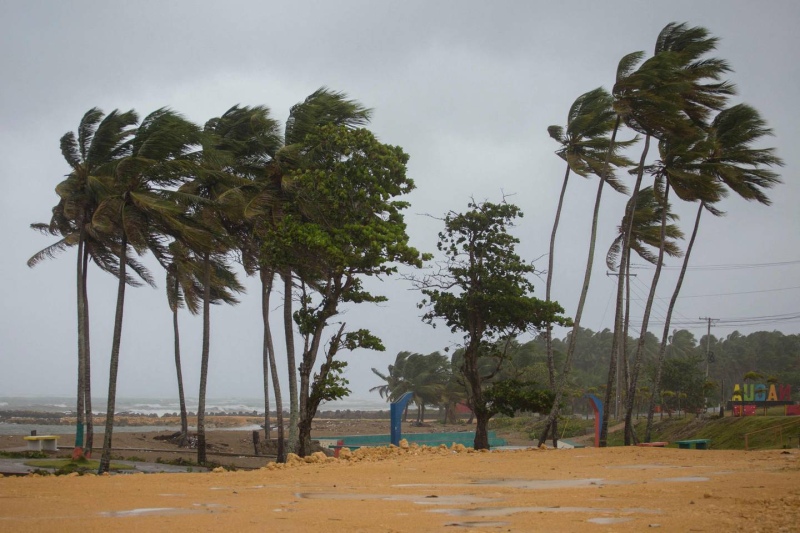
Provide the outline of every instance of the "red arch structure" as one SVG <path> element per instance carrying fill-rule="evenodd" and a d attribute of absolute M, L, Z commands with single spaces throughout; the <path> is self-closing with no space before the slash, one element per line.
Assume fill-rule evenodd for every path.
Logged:
<path fill-rule="evenodd" d="M 600 447 L 600 426 L 603 416 L 603 402 L 596 396 L 592 394 L 585 394 L 584 396 L 589 400 L 592 406 L 594 413 L 595 447 Z"/>

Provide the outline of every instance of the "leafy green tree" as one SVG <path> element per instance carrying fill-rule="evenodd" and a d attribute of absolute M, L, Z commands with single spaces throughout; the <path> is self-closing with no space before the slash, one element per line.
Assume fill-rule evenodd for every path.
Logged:
<path fill-rule="evenodd" d="M 317 128 L 327 125 L 343 126 L 349 128 L 361 127 L 369 122 L 371 111 L 356 100 L 349 99 L 346 94 L 321 87 L 301 102 L 291 107 L 284 131 L 282 142 L 273 159 L 267 166 L 268 188 L 273 230 L 281 224 L 284 216 L 294 214 L 291 193 L 294 173 L 311 166 L 306 141 L 307 136 L 316 133 Z M 289 381 L 290 414 L 289 433 L 289 448 L 293 450 L 297 448 L 299 436 L 299 406 L 298 379 L 294 335 L 293 296 L 295 292 L 294 277 L 291 262 L 283 261 L 275 270 L 283 279 L 283 317 Z"/>
<path fill-rule="evenodd" d="M 29 259 L 28 266 L 33 267 L 44 259 L 51 258 L 71 246 L 77 246 L 76 290 L 78 338 L 77 421 L 74 455 L 90 455 L 93 443 L 93 421 L 91 399 L 91 380 L 89 320 L 89 306 L 87 294 L 87 268 L 90 257 L 102 269 L 115 273 L 118 267 L 114 255 L 103 239 L 99 239 L 91 225 L 92 216 L 99 200 L 95 178 L 100 174 L 109 172 L 111 166 L 130 151 L 130 138 L 138 118 L 132 110 L 122 113 L 116 110 L 106 115 L 97 108 L 92 108 L 81 119 L 77 134 L 69 132 L 62 136 L 60 143 L 62 155 L 71 168 L 70 174 L 55 188 L 60 202 L 52 209 L 52 216 L 49 224 L 31 224 L 32 228 L 47 234 L 61 236 L 60 240 L 37 253 Z M 84 442 L 84 421 L 87 429 Z"/>
<path fill-rule="evenodd" d="M 532 328 L 540 328 L 549 323 L 569 324 L 569 320 L 559 315 L 564 310 L 555 302 L 545 302 L 528 295 L 534 290 L 529 278 L 534 270 L 532 265 L 521 260 L 514 249 L 519 240 L 508 233 L 508 228 L 521 213 L 518 207 L 508 203 L 470 202 L 466 213 L 449 213 L 444 220 L 445 228 L 439 235 L 438 249 L 446 256 L 439 274 L 419 280 L 418 284 L 426 298 L 421 305 L 427 308 L 422 320 L 434 325 L 441 319 L 453 333 L 463 333 L 464 362 L 461 370 L 466 384 L 468 404 L 475 415 L 477 423 L 474 448 L 486 450 L 489 446 L 487 428 L 488 421 L 494 412 L 484 393 L 484 384 L 500 371 L 511 339 Z M 485 358 L 493 358 L 493 370 L 488 375 L 480 371 L 480 362 Z"/>
<path fill-rule="evenodd" d="M 383 350 L 380 340 L 366 329 L 346 330 L 344 323 L 322 349 L 326 327 L 340 311 L 340 304 L 386 301 L 385 297 L 372 294 L 364 289 L 362 280 L 366 277 L 392 275 L 400 264 L 421 266 L 421 254 L 410 245 L 402 212 L 409 204 L 397 198 L 413 190 L 414 182 L 406 177 L 407 156 L 400 148 L 380 143 L 369 130 L 329 125 L 308 134 L 304 141 L 304 165 L 292 174 L 292 211 L 287 210 L 265 242 L 268 261 L 280 270 L 292 270 L 301 282 L 300 308 L 293 315 L 304 345 L 300 370 L 298 455 L 309 453 L 311 424 L 320 402 L 335 399 L 348 392 L 342 379 L 336 378 L 346 363 L 335 359 L 338 351 L 362 348 Z M 322 350 L 323 359 L 316 374 L 311 378 Z"/>

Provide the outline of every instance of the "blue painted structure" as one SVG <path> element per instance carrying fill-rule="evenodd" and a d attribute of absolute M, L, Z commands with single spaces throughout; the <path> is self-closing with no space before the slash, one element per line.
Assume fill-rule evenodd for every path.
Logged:
<path fill-rule="evenodd" d="M 600 447 L 600 425 L 603 418 L 603 402 L 596 396 L 592 394 L 585 394 L 584 397 L 588 398 L 593 408 L 595 418 L 594 422 L 595 434 L 595 447 Z"/>
<path fill-rule="evenodd" d="M 390 426 L 390 438 L 391 444 L 398 446 L 401 439 L 401 420 L 403 411 L 413 396 L 413 392 L 408 392 L 399 399 L 397 401 L 390 404 L 390 415 L 391 419 Z"/>

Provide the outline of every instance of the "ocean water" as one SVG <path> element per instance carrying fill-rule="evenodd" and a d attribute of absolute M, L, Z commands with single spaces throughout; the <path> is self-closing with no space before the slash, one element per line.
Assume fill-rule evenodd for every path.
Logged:
<path fill-rule="evenodd" d="M 75 412 L 75 398 L 52 396 L 32 396 L 30 397 L 0 397 L 0 411 L 30 411 L 46 413 L 61 413 L 67 416 Z M 136 414 L 150 416 L 162 416 L 180 413 L 178 399 L 164 398 L 117 398 L 116 403 L 116 414 Z M 206 400 L 206 414 L 255 413 L 261 417 L 264 412 L 263 399 L 253 398 L 216 398 Z M 335 402 L 322 403 L 319 412 L 340 410 L 365 411 L 389 410 L 389 404 L 377 396 L 373 398 L 348 398 Z M 75 434 L 75 427 L 66 425 L 20 424 L 0 422 L 0 435 L 28 435 L 35 430 L 40 436 L 52 433 L 65 434 Z M 180 431 L 180 426 L 116 426 L 114 432 Z M 93 413 L 98 414 L 105 412 L 106 398 L 92 398 Z M 196 412 L 198 403 L 196 398 L 186 398 L 188 412 Z M 259 426 L 247 427 L 227 428 L 233 430 L 259 429 Z M 95 427 L 96 434 L 102 438 L 103 426 Z M 288 405 L 288 401 L 284 400 L 284 405 Z"/>
<path fill-rule="evenodd" d="M 74 412 L 76 404 L 75 398 L 54 396 L 32 396 L 30 397 L 0 397 L 0 411 L 18 410 L 69 414 Z M 180 412 L 177 398 L 116 398 L 116 414 L 133 414 L 161 416 Z M 206 414 L 255 413 L 263 416 L 264 410 L 263 398 L 212 398 L 206 400 Z M 389 410 L 389 403 L 376 396 L 369 398 L 347 398 L 334 402 L 326 402 L 320 405 L 319 411 L 343 411 L 347 410 L 372 411 Z M 98 414 L 105 412 L 106 398 L 92 397 L 93 413 Z M 198 403 L 196 398 L 186 398 L 187 411 L 196 412 Z M 288 400 L 284 399 L 284 406 L 288 405 Z"/>

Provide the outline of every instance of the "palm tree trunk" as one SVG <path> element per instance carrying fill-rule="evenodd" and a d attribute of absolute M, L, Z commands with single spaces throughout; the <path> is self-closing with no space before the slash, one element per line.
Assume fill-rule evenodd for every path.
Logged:
<path fill-rule="evenodd" d="M 121 239 L 119 258 L 119 278 L 113 337 L 110 362 L 109 380 L 104 439 L 102 453 L 98 471 L 99 475 L 108 471 L 110 464 L 115 409 L 116 389 L 123 317 L 126 276 L 127 240 L 124 232 Z"/>
<path fill-rule="evenodd" d="M 546 301 L 551 302 L 551 290 L 554 267 L 554 254 L 555 242 L 566 190 L 571 169 L 568 164 L 563 181 L 563 182 L 551 235 L 549 251 L 548 268 L 546 284 Z M 552 344 L 552 323 L 547 323 L 545 332 L 546 354 L 550 389 L 555 392 L 556 388 L 556 376 L 554 358 Z M 554 437 L 557 434 L 557 420 L 554 420 L 552 429 Z"/>
<path fill-rule="evenodd" d="M 289 382 L 290 410 L 290 414 L 288 448 L 293 451 L 297 450 L 298 438 L 299 406 L 297 385 L 298 381 L 296 359 L 295 354 L 293 321 L 292 310 L 292 295 L 293 287 L 291 270 L 286 269 L 282 274 L 284 285 L 284 329 L 286 345 Z"/>
<path fill-rule="evenodd" d="M 182 373 L 179 326 L 178 313 L 179 280 L 175 275 L 173 291 L 174 299 L 176 303 L 173 308 L 174 357 L 175 361 L 179 400 L 181 427 L 181 434 L 179 444 L 181 447 L 186 446 L 188 439 L 188 416 L 186 407 Z"/>
<path fill-rule="evenodd" d="M 618 281 L 615 311 L 614 333 L 612 341 L 606 390 L 604 400 L 605 406 L 601 423 L 599 443 L 601 447 L 606 447 L 607 443 L 608 426 L 613 400 L 616 407 L 620 388 L 618 384 L 618 372 L 620 349 L 620 345 L 624 343 L 625 339 L 622 334 L 623 327 L 624 291 L 627 281 L 625 277 L 628 256 L 626 252 L 628 248 L 623 235 L 620 263 L 617 277 Z M 626 220 L 632 216 L 632 204 L 629 200 L 626 210 Z"/>
<path fill-rule="evenodd" d="M 203 465 L 207 462 L 205 426 L 205 409 L 207 382 L 208 368 L 210 349 L 210 303 L 211 275 L 210 254 L 206 252 L 203 259 L 204 277 L 203 318 L 203 332 L 201 362 L 200 385 L 198 400 L 197 425 L 197 436 L 198 464 Z"/>
<path fill-rule="evenodd" d="M 264 416 L 265 441 L 271 441 L 271 425 L 270 412 L 269 389 L 269 363 L 271 347 L 270 329 L 269 320 L 269 303 L 272 283 L 268 273 L 263 267 L 259 269 L 261 285 L 261 303 L 263 334 L 262 351 L 263 386 L 265 411 Z"/>
<path fill-rule="evenodd" d="M 76 418 L 76 428 L 75 443 L 73 453 L 73 458 L 78 458 L 83 454 L 84 438 L 85 394 L 85 330 L 84 311 L 85 309 L 83 301 L 84 297 L 83 284 L 83 255 L 85 235 L 85 231 L 81 229 L 78 245 L 76 274 L 77 276 L 77 285 L 76 289 L 77 303 L 78 343 L 78 366 Z"/>
<path fill-rule="evenodd" d="M 546 301 L 551 302 L 551 294 L 552 280 L 554 268 L 554 255 L 555 241 L 564 199 L 571 168 L 567 165 L 557 208 L 554 224 L 552 229 L 549 249 L 548 270 L 546 284 Z M 555 391 L 556 383 L 555 367 L 552 344 L 552 324 L 548 323 L 545 334 L 547 361 L 550 388 Z"/>
<path fill-rule="evenodd" d="M 604 180 L 600 178 L 596 197 L 587 263 L 582 290 L 574 319 L 574 323 L 568 346 L 560 383 L 555 395 L 553 406 L 546 422 L 546 427 L 538 442 L 544 442 L 549 428 L 553 427 L 558 416 L 559 404 L 563 398 L 563 394 L 571 367 L 571 360 L 575 350 L 576 342 L 583 310 L 590 282 L 594 256 L 599 210 L 600 202 L 602 195 Z M 553 431 L 554 448 L 557 445 L 557 432 Z"/>
<path fill-rule="evenodd" d="M 691 253 L 695 242 L 704 205 L 701 200 L 698 210 L 692 234 L 685 252 L 684 258 L 675 289 L 671 297 L 665 320 L 656 368 L 656 372 L 651 395 L 648 410 L 648 414 L 645 438 L 645 442 L 651 442 L 652 428 L 656 402 L 660 395 L 660 390 L 663 364 L 665 357 L 671 319 L 675 304 L 679 295 L 688 265 Z"/>
<path fill-rule="evenodd" d="M 83 269 L 82 273 L 83 279 L 82 289 L 83 295 L 83 305 L 84 311 L 83 315 L 84 327 L 84 398 L 85 420 L 86 425 L 84 451 L 84 457 L 90 458 L 92 452 L 94 431 L 91 390 L 91 366 L 89 304 L 88 299 L 88 267 L 89 251 L 84 245 L 83 256 Z"/>
<path fill-rule="evenodd" d="M 630 380 L 629 358 L 627 357 L 628 349 L 629 328 L 630 318 L 630 304 L 631 300 L 630 291 L 631 269 L 629 257 L 628 258 L 625 275 L 626 283 L 625 308 L 625 318 L 623 324 L 623 341 L 621 344 L 621 352 L 623 372 L 623 389 L 621 392 L 621 399 L 624 399 L 627 392 Z M 630 251 L 628 249 L 628 256 Z"/>
<path fill-rule="evenodd" d="M 668 198 L 670 187 L 669 182 L 666 182 L 663 200 L 662 224 L 661 228 L 659 252 L 657 262 L 643 316 L 638 343 L 634 357 L 626 403 L 625 426 L 625 445 L 635 444 L 635 438 L 632 419 L 638 381 L 638 377 L 642 362 L 645 341 L 652 307 L 658 282 L 663 264 L 664 252 L 664 247 L 666 239 L 666 218 L 668 214 Z"/>
<path fill-rule="evenodd" d="M 595 201 L 587 262 L 582 289 L 573 323 L 572 334 L 569 341 L 560 383 L 556 391 L 552 409 L 549 415 L 539 442 L 543 443 L 549 430 L 556 422 L 559 411 L 559 404 L 562 399 L 571 367 L 571 360 L 574 353 L 583 310 L 588 292 L 591 276 L 594 258 L 600 203 L 605 181 L 604 177 L 600 177 Z M 606 158 L 605 167 L 606 173 L 609 168 L 609 157 L 614 145 L 620 121 L 618 117 L 611 137 L 608 154 Z M 557 448 L 557 432 L 553 430 L 553 446 Z"/>
<path fill-rule="evenodd" d="M 269 366 L 269 372 L 271 376 L 275 401 L 277 425 L 277 463 L 284 463 L 286 459 L 283 413 L 283 408 L 274 347 L 269 320 L 269 304 L 274 276 L 274 272 L 270 270 L 265 272 L 262 268 L 261 272 L 262 288 L 262 317 L 264 321 L 264 339 L 267 359 L 263 363 Z M 269 402 L 265 399 L 265 424 L 267 434 L 269 438 Z M 269 392 L 265 383 L 265 395 Z M 264 376 L 266 380 L 268 373 L 265 369 Z"/>
<path fill-rule="evenodd" d="M 275 273 L 271 270 L 266 273 L 262 270 L 261 273 L 261 281 L 263 290 L 262 313 L 264 320 L 264 340 L 267 350 L 267 360 L 264 364 L 269 364 L 269 370 L 272 374 L 272 388 L 275 398 L 275 415 L 277 419 L 278 427 L 278 436 L 277 463 L 286 463 L 286 451 L 283 428 L 283 400 L 281 397 L 281 384 L 278 378 L 278 366 L 275 360 L 275 346 L 272 340 L 272 328 L 269 322 L 269 300 L 272 293 L 272 283 Z M 264 420 L 269 428 L 269 416 L 265 415 Z M 263 402 L 268 410 L 269 408 L 269 401 Z M 264 384 L 264 393 L 267 394 L 267 386 Z M 264 376 L 266 380 L 267 373 L 265 370 Z"/>

